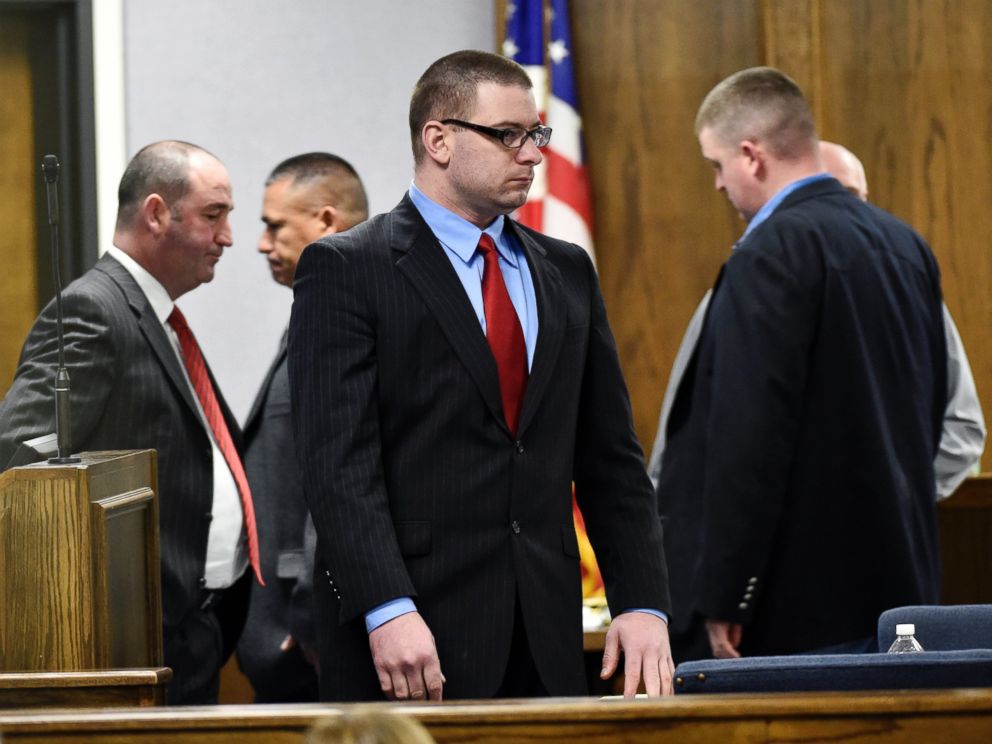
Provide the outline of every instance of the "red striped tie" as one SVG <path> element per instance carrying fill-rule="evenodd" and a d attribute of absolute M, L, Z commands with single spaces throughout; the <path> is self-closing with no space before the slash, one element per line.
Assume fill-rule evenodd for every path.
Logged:
<path fill-rule="evenodd" d="M 260 566 L 257 530 L 252 498 L 244 469 L 223 416 L 199 346 L 180 309 L 175 307 L 167 320 L 178 336 L 186 368 L 210 428 L 235 480 L 241 499 L 248 545 L 249 561 L 259 584 L 264 586 Z"/>
<path fill-rule="evenodd" d="M 492 238 L 483 232 L 477 248 L 484 258 L 484 269 L 482 281 L 482 292 L 487 331 L 487 339 L 497 365 L 501 395 L 506 423 L 511 432 L 516 435 L 520 409 L 528 377 L 526 345 L 520 322 L 507 290 L 499 263 L 499 256 Z"/>

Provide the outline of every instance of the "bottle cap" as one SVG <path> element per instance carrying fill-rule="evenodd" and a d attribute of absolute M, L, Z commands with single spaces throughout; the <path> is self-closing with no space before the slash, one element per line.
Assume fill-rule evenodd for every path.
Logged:
<path fill-rule="evenodd" d="M 896 624 L 896 634 L 901 636 L 902 635 L 915 635 L 915 625 L 910 623 L 906 624 Z"/>

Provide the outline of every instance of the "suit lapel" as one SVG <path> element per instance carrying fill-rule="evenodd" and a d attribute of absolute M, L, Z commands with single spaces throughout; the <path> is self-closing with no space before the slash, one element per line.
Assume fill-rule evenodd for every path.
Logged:
<path fill-rule="evenodd" d="M 443 249 L 407 195 L 390 214 L 390 246 L 400 254 L 395 265 L 417 291 L 478 388 L 493 416 L 505 427 L 496 364 L 471 304 L 461 283 Z"/>
<path fill-rule="evenodd" d="M 538 333 L 533 362 L 527 384 L 518 427 L 518 434 L 523 434 L 538 408 L 541 399 L 551 381 L 564 337 L 566 313 L 562 304 L 562 281 L 560 271 L 547 258 L 546 251 L 530 234 L 516 227 L 514 222 L 507 220 L 508 224 L 523 247 L 534 284 L 538 311 Z"/>
<path fill-rule="evenodd" d="M 261 415 L 272 379 L 276 371 L 287 355 L 287 339 L 288 329 L 282 334 L 276 356 L 269 368 L 260 387 L 249 413 L 244 428 L 246 436 L 255 422 Z"/>
<path fill-rule="evenodd" d="M 127 270 L 113 257 L 104 255 L 95 267 L 108 275 L 120 287 L 137 318 L 138 326 L 182 399 L 186 402 L 195 416 L 199 417 L 198 409 L 194 400 L 178 357 L 161 324 L 148 302 L 144 293 Z"/>

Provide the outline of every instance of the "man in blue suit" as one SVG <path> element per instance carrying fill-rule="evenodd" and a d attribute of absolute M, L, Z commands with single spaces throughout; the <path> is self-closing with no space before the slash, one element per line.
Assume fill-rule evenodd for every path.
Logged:
<path fill-rule="evenodd" d="M 934 462 L 946 399 L 946 359 L 939 271 L 926 242 L 902 222 L 857 198 L 823 170 L 811 111 L 795 83 L 776 69 L 752 68 L 728 77 L 709 93 L 697 114 L 696 129 L 703 155 L 715 170 L 715 185 L 750 224 L 717 279 L 697 344 L 673 402 L 658 489 L 673 600 L 672 642 L 675 659 L 801 652 L 826 648 L 871 649 L 878 613 L 891 606 L 939 601 Z"/>

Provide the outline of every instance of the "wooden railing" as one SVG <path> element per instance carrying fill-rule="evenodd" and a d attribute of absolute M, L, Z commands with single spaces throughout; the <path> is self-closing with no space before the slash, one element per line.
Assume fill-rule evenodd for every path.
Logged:
<path fill-rule="evenodd" d="M 661 700 L 613 701 L 582 699 L 415 705 L 377 704 L 406 713 L 422 722 L 440 744 L 467 742 L 474 744 L 598 744 L 662 742 L 805 742 L 818 741 L 898 744 L 929 741 L 962 744 L 992 742 L 992 690 L 948 690 L 856 693 L 682 696 Z M 224 742 L 248 744 L 300 744 L 303 733 L 317 718 L 340 715 L 348 706 L 294 705 L 269 706 L 258 705 L 117 710 L 12 712 L 0 715 L 0 733 L 5 744 L 93 744 L 100 742 L 147 744 L 213 744 Z"/>

